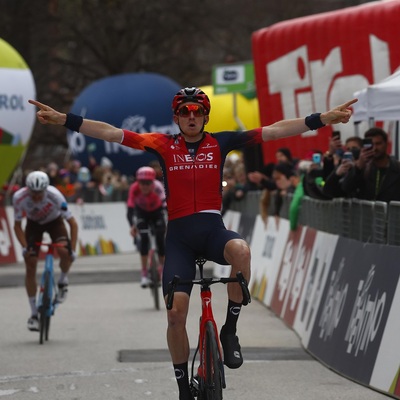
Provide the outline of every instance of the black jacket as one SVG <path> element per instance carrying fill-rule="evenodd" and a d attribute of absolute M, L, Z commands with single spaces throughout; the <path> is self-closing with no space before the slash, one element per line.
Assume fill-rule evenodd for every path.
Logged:
<path fill-rule="evenodd" d="M 341 183 L 341 187 L 346 194 L 350 196 L 354 193 L 354 197 L 367 200 L 388 202 L 393 201 L 400 201 L 400 163 L 393 158 L 390 158 L 389 165 L 384 174 L 372 163 L 370 164 L 363 170 L 353 167 L 344 178 Z"/>

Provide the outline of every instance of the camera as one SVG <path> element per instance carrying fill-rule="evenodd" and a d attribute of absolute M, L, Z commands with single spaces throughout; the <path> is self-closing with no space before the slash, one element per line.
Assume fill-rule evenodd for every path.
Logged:
<path fill-rule="evenodd" d="M 373 145 L 372 138 L 365 138 L 361 141 L 363 142 L 363 147 L 366 148 L 372 148 Z"/>
<path fill-rule="evenodd" d="M 332 134 L 332 138 L 336 138 L 340 139 L 341 137 L 340 131 L 333 131 Z"/>
<path fill-rule="evenodd" d="M 342 159 L 345 160 L 353 161 L 354 157 L 352 152 L 351 151 L 348 151 L 344 152 Z"/>

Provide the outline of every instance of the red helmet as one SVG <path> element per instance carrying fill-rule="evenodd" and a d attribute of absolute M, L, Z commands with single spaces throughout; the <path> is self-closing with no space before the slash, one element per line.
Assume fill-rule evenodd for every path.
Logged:
<path fill-rule="evenodd" d="M 156 177 L 156 173 L 154 169 L 151 167 L 145 166 L 140 168 L 139 168 L 136 173 L 136 179 L 139 180 L 147 180 L 154 181 Z"/>
<path fill-rule="evenodd" d="M 211 107 L 210 101 L 208 97 L 201 89 L 194 87 L 187 87 L 180 90 L 174 97 L 172 103 L 172 109 L 175 115 L 177 110 L 180 105 L 186 102 L 192 102 L 201 104 L 204 108 L 207 114 L 209 114 Z"/>

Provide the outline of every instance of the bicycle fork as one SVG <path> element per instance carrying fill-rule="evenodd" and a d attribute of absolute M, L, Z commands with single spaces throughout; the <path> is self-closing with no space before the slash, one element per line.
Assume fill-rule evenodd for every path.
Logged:
<path fill-rule="evenodd" d="M 54 313 L 55 305 L 52 300 L 53 298 L 53 290 L 55 290 L 55 284 L 53 272 L 53 255 L 46 255 L 45 264 L 45 269 L 42 275 L 38 303 L 38 309 L 46 307 L 45 313 L 47 317 L 51 317 Z M 44 297 L 46 297 L 46 301 L 44 301 Z M 43 304 L 49 302 L 49 304 Z"/>
<path fill-rule="evenodd" d="M 215 322 L 211 305 L 211 301 L 212 293 L 208 286 L 204 285 L 201 289 L 202 315 L 199 320 L 199 335 L 197 348 L 193 357 L 191 378 L 192 386 L 194 390 L 194 394 L 197 398 L 197 395 L 202 388 L 200 386 L 206 375 L 204 362 L 205 346 L 205 339 L 207 322 L 211 322 L 214 330 L 218 347 L 219 359 L 219 366 L 221 373 L 222 386 L 225 390 L 226 385 L 223 361 L 220 341 L 219 340 L 218 330 Z M 198 367 L 196 376 L 194 375 L 196 354 L 199 352 L 200 356 L 200 364 Z"/>

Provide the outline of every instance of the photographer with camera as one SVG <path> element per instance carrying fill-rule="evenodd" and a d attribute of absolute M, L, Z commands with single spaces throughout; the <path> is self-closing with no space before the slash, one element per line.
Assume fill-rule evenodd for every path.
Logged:
<path fill-rule="evenodd" d="M 329 198 L 346 197 L 352 197 L 352 193 L 347 193 L 341 188 L 341 184 L 348 171 L 353 167 L 355 162 L 358 162 L 363 143 L 362 139 L 358 137 L 351 137 L 346 140 L 344 148 L 341 147 L 334 155 L 335 161 L 335 165 L 331 173 L 326 177 L 324 186 L 323 187 L 323 194 Z"/>
<path fill-rule="evenodd" d="M 367 200 L 388 202 L 393 201 L 400 201 L 400 163 L 388 154 L 387 155 L 388 135 L 384 130 L 378 127 L 373 127 L 366 131 L 363 140 L 363 146 L 358 157 L 341 182 L 341 188 L 348 197 L 349 196 Z"/>

